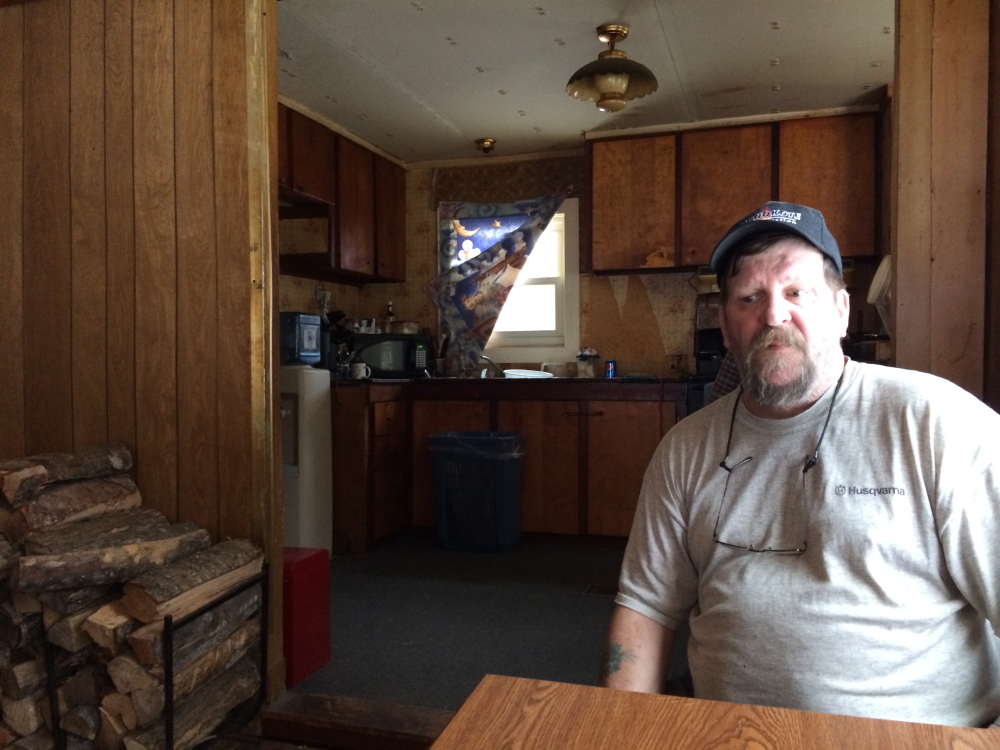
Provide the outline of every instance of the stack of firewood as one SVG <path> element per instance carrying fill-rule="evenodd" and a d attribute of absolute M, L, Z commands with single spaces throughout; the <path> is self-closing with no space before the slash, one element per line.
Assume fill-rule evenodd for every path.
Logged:
<path fill-rule="evenodd" d="M 159 511 L 142 507 L 140 492 L 129 474 L 133 459 L 124 444 L 109 444 L 69 454 L 50 454 L 0 462 L 0 669 L 0 747 L 51 750 L 60 735 L 71 750 L 95 747 L 99 750 L 159 750 L 165 747 L 164 616 L 178 620 L 232 591 L 262 570 L 263 551 L 246 540 L 228 540 L 212 545 L 208 532 L 189 522 L 171 523 Z M 210 736 L 231 709 L 256 695 L 259 685 L 261 588 L 254 585 L 173 632 L 173 747 L 183 750 Z M 52 664 L 51 681 L 46 666 Z"/>

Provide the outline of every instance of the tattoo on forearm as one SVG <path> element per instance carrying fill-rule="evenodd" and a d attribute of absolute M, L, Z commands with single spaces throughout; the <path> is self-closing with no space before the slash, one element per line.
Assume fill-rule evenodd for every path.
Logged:
<path fill-rule="evenodd" d="M 629 662 L 634 661 L 635 657 L 631 652 L 627 650 L 619 643 L 610 643 L 606 655 L 606 661 L 604 669 L 606 674 L 613 674 L 621 669 L 623 662 Z"/>

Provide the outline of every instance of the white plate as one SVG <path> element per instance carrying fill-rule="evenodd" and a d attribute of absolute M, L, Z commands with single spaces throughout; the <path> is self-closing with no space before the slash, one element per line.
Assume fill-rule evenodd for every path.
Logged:
<path fill-rule="evenodd" d="M 551 372 L 544 372 L 539 370 L 521 369 L 507 369 L 503 371 L 507 378 L 550 378 L 554 376 Z"/>

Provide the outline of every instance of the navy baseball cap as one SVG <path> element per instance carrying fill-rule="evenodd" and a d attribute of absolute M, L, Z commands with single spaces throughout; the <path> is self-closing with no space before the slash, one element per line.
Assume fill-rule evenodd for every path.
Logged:
<path fill-rule="evenodd" d="M 821 212 L 809 207 L 791 203 L 770 201 L 748 215 L 732 226 L 715 248 L 710 260 L 710 268 L 718 274 L 725 258 L 733 248 L 749 238 L 765 232 L 781 231 L 800 237 L 813 245 L 835 263 L 838 272 L 843 273 L 842 260 L 837 242 L 829 231 Z"/>

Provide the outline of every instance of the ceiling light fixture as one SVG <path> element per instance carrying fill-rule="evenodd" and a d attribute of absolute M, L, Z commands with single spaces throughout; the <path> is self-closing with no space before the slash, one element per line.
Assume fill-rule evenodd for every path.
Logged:
<path fill-rule="evenodd" d="M 582 67 L 571 76 L 566 88 L 567 93 L 575 98 L 595 102 L 599 110 L 606 112 L 618 112 L 626 107 L 628 101 L 648 95 L 657 90 L 658 86 L 656 78 L 648 68 L 627 58 L 625 52 L 615 49 L 615 44 L 626 38 L 628 34 L 628 27 L 620 24 L 605 24 L 597 28 L 598 38 L 609 45 L 609 49 L 599 53 L 598 59 Z"/>
<path fill-rule="evenodd" d="M 475 141 L 477 148 L 485 154 L 489 154 L 494 148 L 496 141 L 492 138 L 480 138 Z"/>

